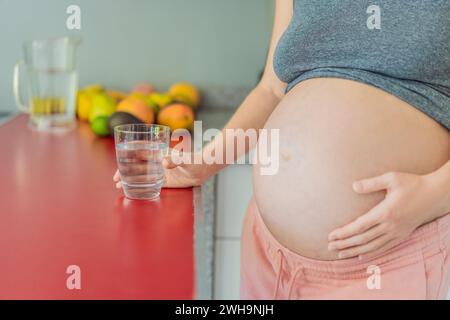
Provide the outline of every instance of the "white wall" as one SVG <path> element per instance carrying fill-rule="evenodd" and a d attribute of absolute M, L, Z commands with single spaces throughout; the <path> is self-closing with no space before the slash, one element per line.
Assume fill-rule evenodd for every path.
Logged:
<path fill-rule="evenodd" d="M 119 88 L 127 89 L 135 83 L 142 80 L 149 80 L 164 87 L 175 81 L 184 80 L 192 81 L 200 86 L 251 87 L 256 83 L 259 73 L 263 67 L 270 36 L 273 0 L 90 0 L 0 0 L 0 111 L 14 109 L 11 80 L 13 64 L 21 57 L 21 47 L 24 40 L 38 39 L 71 34 L 79 34 L 84 38 L 79 53 L 80 84 L 99 83 Z M 78 4 L 81 9 L 81 31 L 69 31 L 66 27 L 66 7 L 71 4 Z"/>

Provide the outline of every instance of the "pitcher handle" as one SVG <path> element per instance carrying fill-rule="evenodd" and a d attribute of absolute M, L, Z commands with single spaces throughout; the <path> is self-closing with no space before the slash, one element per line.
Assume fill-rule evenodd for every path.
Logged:
<path fill-rule="evenodd" d="M 21 96 L 19 86 L 20 88 L 20 76 L 19 78 L 20 70 L 20 66 L 24 64 L 25 63 L 21 60 L 20 60 L 15 64 L 14 68 L 13 79 L 13 90 L 15 98 L 15 101 L 20 111 L 27 113 L 30 113 L 29 107 L 25 104 L 22 102 L 22 98 Z"/>

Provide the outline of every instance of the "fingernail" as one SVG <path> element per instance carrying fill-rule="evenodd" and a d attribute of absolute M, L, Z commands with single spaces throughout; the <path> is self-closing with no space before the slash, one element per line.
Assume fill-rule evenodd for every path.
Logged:
<path fill-rule="evenodd" d="M 359 191 L 361 187 L 361 183 L 359 182 L 353 182 L 352 186 L 354 190 L 355 191 Z"/>
<path fill-rule="evenodd" d="M 345 258 L 345 254 L 341 252 L 339 253 L 338 254 L 338 258 L 341 259 Z"/>

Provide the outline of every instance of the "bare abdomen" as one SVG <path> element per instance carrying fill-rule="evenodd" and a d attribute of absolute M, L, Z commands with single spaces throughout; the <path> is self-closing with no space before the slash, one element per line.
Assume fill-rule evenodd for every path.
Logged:
<path fill-rule="evenodd" d="M 358 195 L 352 189 L 352 181 L 394 171 L 423 174 L 436 170 L 450 159 L 450 136 L 449 131 L 427 116 L 395 97 L 373 87 L 351 81 L 338 79 L 312 79 L 297 85 L 281 102 L 267 122 L 265 128 L 280 128 L 280 166 L 277 174 L 268 176 L 260 175 L 260 166 L 254 165 L 254 188 L 256 201 L 267 227 L 282 244 L 298 253 L 312 258 L 328 260 L 337 258 L 336 253 L 327 251 L 327 237 L 329 232 L 363 214 L 384 198 L 384 191 L 368 195 Z"/>

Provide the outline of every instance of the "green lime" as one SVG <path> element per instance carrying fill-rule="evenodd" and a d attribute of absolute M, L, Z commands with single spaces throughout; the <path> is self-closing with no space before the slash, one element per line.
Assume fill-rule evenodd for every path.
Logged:
<path fill-rule="evenodd" d="M 111 133 L 110 132 L 108 124 L 108 117 L 106 116 L 100 116 L 96 118 L 91 122 L 91 128 L 94 133 L 98 136 L 107 136 Z"/>

